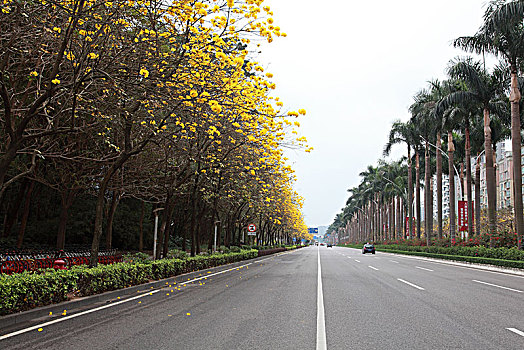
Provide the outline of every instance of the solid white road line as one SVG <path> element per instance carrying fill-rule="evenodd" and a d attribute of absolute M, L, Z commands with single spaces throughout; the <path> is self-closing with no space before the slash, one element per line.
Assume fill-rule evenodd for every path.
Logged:
<path fill-rule="evenodd" d="M 495 287 L 512 291 L 520 293 L 523 293 L 524 291 L 519 290 L 507 287 L 502 286 L 481 281 L 477 280 L 471 280 L 474 282 L 483 284 Z"/>
<path fill-rule="evenodd" d="M 144 297 L 149 296 L 156 293 L 160 291 L 163 287 L 161 289 L 153 290 L 147 292 L 143 294 L 108 304 L 92 309 L 88 310 L 68 316 L 63 317 L 50 321 L 30 327 L 26 328 L 10 333 L 0 336 L 0 340 L 2 340 L 18 335 L 51 325 L 57 323 L 61 322 L 81 316 L 115 306 Z M 183 282 L 176 284 L 179 285 L 184 285 L 196 281 L 225 273 L 234 270 L 248 266 L 253 263 L 249 263 L 247 264 L 225 270 L 210 274 Z"/>
<path fill-rule="evenodd" d="M 415 268 L 427 271 L 433 272 L 434 270 L 429 269 L 417 266 L 415 266 Z"/>
<path fill-rule="evenodd" d="M 317 286 L 317 329 L 316 350 L 326 350 L 327 348 L 326 338 L 325 321 L 325 315 L 323 297 L 322 281 L 321 272 L 320 249 L 318 251 L 318 263 Z"/>
<path fill-rule="evenodd" d="M 396 279 L 404 283 L 416 288 L 420 290 L 425 290 L 425 289 L 421 287 L 409 282 L 399 278 Z"/>
<path fill-rule="evenodd" d="M 367 266 L 370 268 L 374 270 L 378 271 L 378 269 L 372 266 Z"/>
<path fill-rule="evenodd" d="M 0 340 L 6 339 L 14 336 L 18 335 L 50 325 L 81 316 L 87 314 L 111 307 L 121 304 L 144 297 L 158 292 L 161 290 L 153 290 L 148 292 L 128 299 L 122 300 L 118 302 L 113 303 L 104 305 L 100 307 L 94 309 L 88 310 L 75 314 L 44 323 L 30 327 L 17 331 L 1 336 L 0 335 Z"/>
<path fill-rule="evenodd" d="M 398 262 L 393 260 L 389 260 L 391 262 L 399 264 L 398 263 Z"/>
<path fill-rule="evenodd" d="M 524 337 L 524 332 L 519 330 L 515 328 L 506 328 L 506 329 L 519 335 Z"/>

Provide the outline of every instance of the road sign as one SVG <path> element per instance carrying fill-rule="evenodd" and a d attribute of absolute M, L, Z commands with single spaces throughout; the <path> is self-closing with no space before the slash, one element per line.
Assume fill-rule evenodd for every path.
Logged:
<path fill-rule="evenodd" d="M 253 224 L 249 224 L 248 227 L 248 232 L 256 232 L 256 225 L 252 223 Z"/>
<path fill-rule="evenodd" d="M 308 233 L 311 234 L 318 234 L 318 228 L 308 228 Z"/>

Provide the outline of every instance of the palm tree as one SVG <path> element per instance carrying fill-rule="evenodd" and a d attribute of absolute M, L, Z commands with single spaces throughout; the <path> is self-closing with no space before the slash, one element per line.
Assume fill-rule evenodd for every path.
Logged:
<path fill-rule="evenodd" d="M 524 220 L 522 194 L 521 151 L 520 116 L 519 103 L 522 96 L 518 86 L 518 66 L 524 55 L 524 38 L 522 25 L 524 18 L 524 0 L 513 1 L 508 3 L 501 0 L 491 1 L 484 15 L 484 23 L 477 33 L 473 36 L 457 38 L 454 42 L 454 47 L 460 47 L 471 52 L 482 53 L 487 52 L 504 58 L 508 63 L 511 76 L 510 93 L 509 98 L 511 105 L 511 129 L 514 187 L 515 226 L 521 242 L 524 235 Z M 521 243 L 518 248 L 522 248 Z"/>
<path fill-rule="evenodd" d="M 405 202 L 407 207 L 409 236 L 411 237 L 413 232 L 413 224 L 412 220 L 413 214 L 413 208 L 412 204 L 413 200 L 412 167 L 411 150 L 416 141 L 416 136 L 413 124 L 411 122 L 403 123 L 399 120 L 394 122 L 390 131 L 387 144 L 386 142 L 383 153 L 386 157 L 391 151 L 391 149 L 394 144 L 405 143 L 407 147 L 407 160 L 408 164 L 407 169 L 408 174 L 407 175 L 408 182 L 407 187 L 407 197 Z"/>
<path fill-rule="evenodd" d="M 448 71 L 449 75 L 462 81 L 464 85 L 464 89 L 460 89 L 449 94 L 443 102 L 443 106 L 468 106 L 468 108 L 478 107 L 483 111 L 484 119 L 484 144 L 486 160 L 486 177 L 488 197 L 488 208 L 489 230 L 492 234 L 496 233 L 496 182 L 493 156 L 492 139 L 492 131 L 490 127 L 490 112 L 500 112 L 502 109 L 500 97 L 503 92 L 503 74 L 499 69 L 495 69 L 492 75 L 487 74 L 483 69 L 481 64 L 470 59 L 464 59 L 453 62 Z M 469 139 L 469 117 L 468 117 L 466 137 L 466 159 L 469 171 L 468 194 L 471 193 L 471 173 Z M 472 213 L 472 208 L 468 204 L 468 213 Z"/>

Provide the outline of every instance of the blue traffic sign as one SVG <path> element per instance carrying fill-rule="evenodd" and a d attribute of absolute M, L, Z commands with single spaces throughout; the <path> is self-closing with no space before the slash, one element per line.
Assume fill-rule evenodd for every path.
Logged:
<path fill-rule="evenodd" d="M 318 228 L 308 228 L 308 233 L 313 234 L 317 234 L 318 232 Z"/>

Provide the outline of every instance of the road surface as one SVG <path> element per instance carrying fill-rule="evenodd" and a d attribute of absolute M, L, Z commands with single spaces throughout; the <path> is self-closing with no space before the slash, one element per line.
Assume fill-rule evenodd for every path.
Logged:
<path fill-rule="evenodd" d="M 193 280 L 185 276 L 169 279 L 165 288 L 138 292 L 136 296 L 115 299 L 110 303 L 93 306 L 81 311 L 57 315 L 13 329 L 0 331 L 0 349 L 299 349 L 524 349 L 524 277 L 474 269 L 383 253 L 361 255 L 359 250 L 337 247 L 314 246 L 250 261 L 239 267 L 226 267 L 203 272 Z"/>

